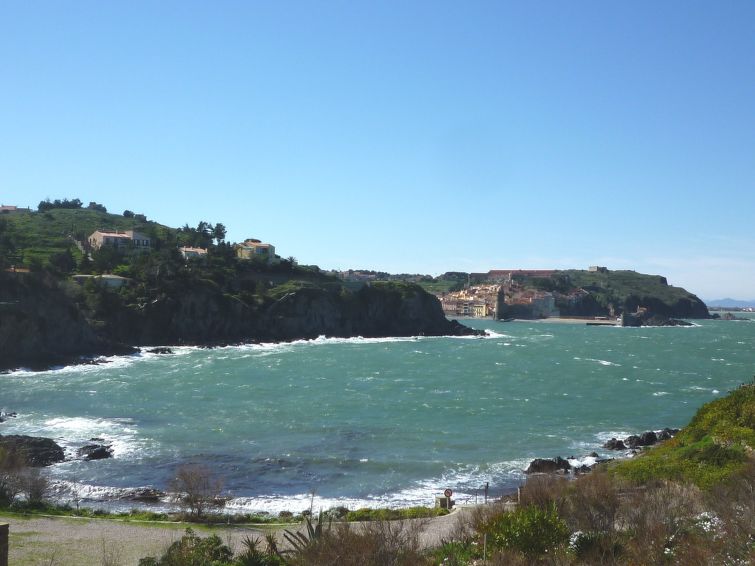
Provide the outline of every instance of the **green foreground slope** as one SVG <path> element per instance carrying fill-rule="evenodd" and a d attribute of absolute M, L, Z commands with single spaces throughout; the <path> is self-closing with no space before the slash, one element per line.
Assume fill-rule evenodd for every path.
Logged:
<path fill-rule="evenodd" d="M 709 402 L 701 407 L 688 425 L 673 438 L 635 458 L 621 462 L 613 468 L 614 472 L 638 483 L 661 479 L 692 483 L 704 489 L 713 487 L 744 468 L 748 460 L 753 457 L 755 446 L 755 381 L 738 388 L 725 397 Z"/>

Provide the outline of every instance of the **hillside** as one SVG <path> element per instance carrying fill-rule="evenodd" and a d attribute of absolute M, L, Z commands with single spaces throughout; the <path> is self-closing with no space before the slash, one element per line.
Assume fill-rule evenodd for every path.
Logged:
<path fill-rule="evenodd" d="M 701 407 L 687 426 L 671 439 L 636 458 L 624 461 L 615 466 L 613 471 L 640 484 L 664 479 L 695 484 L 699 487 L 707 489 L 719 484 L 734 474 L 742 471 L 752 458 L 755 447 L 755 380 L 738 388 L 725 397 L 709 402 Z"/>
<path fill-rule="evenodd" d="M 626 270 L 597 272 L 574 270 L 556 272 L 555 279 L 566 278 L 571 283 L 572 287 L 582 289 L 588 292 L 603 314 L 611 310 L 626 312 L 634 312 L 639 307 L 646 307 L 655 314 L 672 317 L 691 318 L 708 318 L 709 314 L 706 306 L 698 297 L 682 288 L 668 285 L 666 278 L 658 275 L 649 275 Z M 558 306 L 568 311 L 570 306 L 567 301 L 563 301 Z M 574 305 L 575 315 L 579 312 L 581 305 Z"/>
<path fill-rule="evenodd" d="M 56 208 L 42 212 L 21 210 L 0 215 L 0 222 L 6 225 L 0 229 L 10 235 L 12 244 L 15 249 L 17 266 L 30 267 L 36 262 L 46 265 L 54 254 L 63 253 L 70 250 L 78 260 L 81 256 L 73 240 L 84 240 L 97 229 L 118 230 L 137 230 L 161 242 L 177 235 L 177 231 L 161 224 L 134 216 L 130 217 L 86 208 Z"/>

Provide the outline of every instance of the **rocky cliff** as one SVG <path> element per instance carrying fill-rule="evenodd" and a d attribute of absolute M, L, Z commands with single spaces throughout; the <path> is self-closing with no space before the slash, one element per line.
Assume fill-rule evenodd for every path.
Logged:
<path fill-rule="evenodd" d="M 471 335 L 477 332 L 445 317 L 437 299 L 416 285 L 401 283 L 372 284 L 352 293 L 339 286 L 294 288 L 289 292 L 250 304 L 221 291 L 212 281 L 204 281 L 163 293 L 142 304 L 124 304 L 117 292 L 102 290 L 87 296 L 88 301 L 97 303 L 88 319 L 83 313 L 83 305 L 69 298 L 76 290 L 37 276 L 13 276 L 4 273 L 0 296 L 0 369 L 24 366 L 41 367 L 54 363 L 65 363 L 78 356 L 133 352 L 131 346 L 188 344 L 203 345 L 252 341 L 282 341 L 316 337 L 322 335 L 340 337 L 364 336 L 369 337 L 426 335 Z"/>
<path fill-rule="evenodd" d="M 26 274 L 11 274 L 0 271 L 0 370 L 23 365 L 35 368 L 47 366 L 52 363 L 63 363 L 88 354 L 130 353 L 133 349 L 109 340 L 98 333 L 95 325 L 84 318 L 76 305 L 52 279 Z"/>

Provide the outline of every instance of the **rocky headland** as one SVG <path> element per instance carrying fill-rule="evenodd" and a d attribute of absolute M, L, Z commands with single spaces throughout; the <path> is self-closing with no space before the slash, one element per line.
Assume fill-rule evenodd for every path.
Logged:
<path fill-rule="evenodd" d="M 198 281 L 160 293 L 146 304 L 125 304 L 116 293 L 100 290 L 99 301 L 109 301 L 92 315 L 80 301 L 71 285 L 43 276 L 17 276 L 0 272 L 4 300 L 0 306 L 0 369 L 23 367 L 43 369 L 52 365 L 80 362 L 85 357 L 136 353 L 139 346 L 160 345 L 215 345 L 250 342 L 268 342 L 315 338 L 323 335 L 331 337 L 366 337 L 472 335 L 481 333 L 446 318 L 437 299 L 417 285 L 402 283 L 373 284 L 352 292 L 339 286 L 293 285 L 289 291 L 257 302 L 246 302 L 221 291 L 212 281 Z"/>

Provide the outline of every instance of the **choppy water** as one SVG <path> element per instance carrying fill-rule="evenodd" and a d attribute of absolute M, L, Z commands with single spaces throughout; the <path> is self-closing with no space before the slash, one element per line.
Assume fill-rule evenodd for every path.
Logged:
<path fill-rule="evenodd" d="M 491 330 L 489 338 L 326 339 L 275 345 L 254 345 L 213 349 L 177 348 L 175 354 L 113 358 L 104 365 L 70 367 L 38 373 L 20 371 L 0 376 L 0 407 L 19 416 L 0 425 L 0 434 L 27 434 L 53 437 L 71 453 L 95 436 L 113 444 L 115 458 L 92 462 L 70 461 L 51 467 L 52 478 L 87 486 L 83 492 L 96 499 L 123 488 L 151 485 L 163 490 L 178 464 L 204 461 L 221 476 L 236 508 L 248 510 L 300 510 L 310 506 L 309 493 L 315 491 L 315 507 L 432 504 L 434 495 L 449 487 L 462 499 L 473 498 L 486 481 L 494 494 L 519 484 L 523 469 L 533 457 L 582 456 L 599 448 L 608 437 L 685 424 L 700 405 L 751 379 L 755 370 L 755 320 L 751 322 L 704 321 L 691 328 L 610 328 L 550 323 L 467 321 L 470 325 Z"/>

